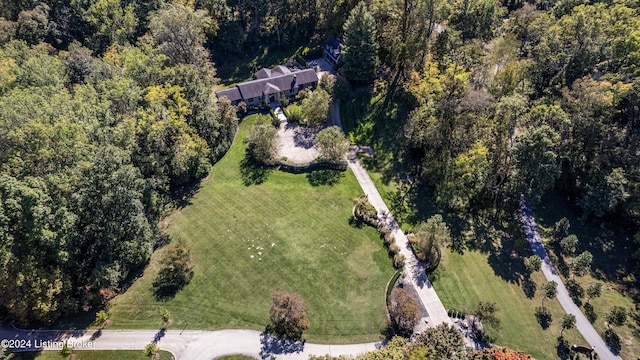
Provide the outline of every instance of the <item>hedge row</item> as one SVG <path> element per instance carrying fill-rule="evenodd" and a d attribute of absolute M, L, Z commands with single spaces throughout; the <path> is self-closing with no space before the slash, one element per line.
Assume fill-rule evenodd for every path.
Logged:
<path fill-rule="evenodd" d="M 331 170 L 346 171 L 348 165 L 346 161 L 336 163 L 320 160 L 315 160 L 309 163 L 297 164 L 299 163 L 290 163 L 281 159 L 276 165 L 280 170 L 291 173 L 298 174 L 309 172 L 317 170 Z"/>
<path fill-rule="evenodd" d="M 390 280 L 387 285 L 386 294 L 386 303 L 388 307 L 390 304 L 390 299 L 394 286 L 398 279 L 402 274 L 402 270 L 397 270 Z"/>

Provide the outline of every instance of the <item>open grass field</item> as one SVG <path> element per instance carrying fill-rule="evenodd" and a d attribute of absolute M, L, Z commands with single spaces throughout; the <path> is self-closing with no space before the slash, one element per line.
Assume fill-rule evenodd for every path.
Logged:
<path fill-rule="evenodd" d="M 354 175 L 348 170 L 335 185 L 311 186 L 307 175 L 295 175 L 276 171 L 259 171 L 244 163 L 244 140 L 251 117 L 242 123 L 233 146 L 223 159 L 218 163 L 187 206 L 176 211 L 166 219 L 167 232 L 175 242 L 182 242 L 191 247 L 195 274 L 190 284 L 168 301 L 159 301 L 154 298 L 151 284 L 157 273 L 164 249 L 157 250 L 141 278 L 137 279 L 128 290 L 111 301 L 111 328 L 159 328 L 162 324 L 160 310 L 165 307 L 171 312 L 174 322 L 171 328 L 203 329 L 244 328 L 263 330 L 267 324 L 272 289 L 280 287 L 301 293 L 308 303 L 311 326 L 304 336 L 308 341 L 340 343 L 371 341 L 379 339 L 386 324 L 384 297 L 385 285 L 394 272 L 389 258 L 375 230 L 368 227 L 358 229 L 349 225 L 353 199 L 362 193 Z"/>
<path fill-rule="evenodd" d="M 582 222 L 573 208 L 558 193 L 551 193 L 543 198 L 542 202 L 536 210 L 537 221 L 551 257 L 562 276 L 567 280 L 569 275 L 568 269 L 571 259 L 562 255 L 557 248 L 549 244 L 554 224 L 563 217 L 567 217 L 571 225 L 569 233 L 576 234 L 580 242 L 577 253 L 587 250 L 594 255 L 591 275 L 575 278 L 585 290 L 590 283 L 600 282 L 604 283 L 602 297 L 590 300 L 598 317 L 593 324 L 595 329 L 600 333 L 604 332 L 607 328 L 605 321 L 606 314 L 615 306 L 625 307 L 631 315 L 628 319 L 627 324 L 621 327 L 613 327 L 621 339 L 622 349 L 620 353 L 623 359 L 634 359 L 640 357 L 640 314 L 636 310 L 636 306 L 632 298 L 628 296 L 624 284 L 635 279 L 627 278 L 634 266 L 630 258 L 637 247 L 629 235 L 622 231 L 611 226 L 600 226 L 591 222 Z"/>
<path fill-rule="evenodd" d="M 494 301 L 499 307 L 498 316 L 501 320 L 501 327 L 499 331 L 492 330 L 488 333 L 495 338 L 494 342 L 500 345 L 522 350 L 538 359 L 551 359 L 558 358 L 556 351 L 557 339 L 560 335 L 560 323 L 564 312 L 557 300 L 545 300 L 545 306 L 551 310 L 553 320 L 549 328 L 543 330 L 537 321 L 534 312 L 535 307 L 540 306 L 542 300 L 540 290 L 532 300 L 525 295 L 520 285 L 515 281 L 509 281 L 503 278 L 503 272 L 513 271 L 507 267 L 513 266 L 507 261 L 503 261 L 498 265 L 506 268 L 495 270 L 497 264 L 490 264 L 487 254 L 476 251 L 465 251 L 464 255 L 446 250 L 443 255 L 443 262 L 434 283 L 434 287 L 446 308 L 472 312 L 480 301 Z M 572 343 L 585 343 L 580 334 L 575 330 L 564 332 L 565 339 Z M 531 277 L 539 286 L 545 282 L 544 276 L 539 271 Z"/>
<path fill-rule="evenodd" d="M 72 353 L 76 355 L 76 360 L 147 360 L 150 358 L 143 354 L 143 350 L 115 350 L 111 351 L 91 350 L 87 350 L 83 351 L 75 351 Z M 60 360 L 64 359 L 59 353 L 58 351 L 41 351 L 43 352 L 27 353 L 20 353 L 14 354 L 14 360 Z M 172 358 L 171 352 L 161 351 L 160 360 L 168 360 Z"/>

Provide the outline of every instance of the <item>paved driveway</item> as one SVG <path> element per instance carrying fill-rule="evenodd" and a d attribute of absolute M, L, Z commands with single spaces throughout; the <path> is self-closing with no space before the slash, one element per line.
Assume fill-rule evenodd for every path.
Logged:
<path fill-rule="evenodd" d="M 540 237 L 532 209 L 526 201 L 522 200 L 520 206 L 520 215 L 521 219 L 527 239 L 533 252 L 542 259 L 542 271 L 548 281 L 555 281 L 558 285 L 558 291 L 557 298 L 567 314 L 573 314 L 576 318 L 576 327 L 592 348 L 594 348 L 600 359 L 607 360 L 621 360 L 621 358 L 610 351 L 606 344 L 571 298 L 559 275 L 553 266 Z"/>
<path fill-rule="evenodd" d="M 295 124 L 284 122 L 280 124 L 278 132 L 281 147 L 279 153 L 280 157 L 285 157 L 290 161 L 296 163 L 307 163 L 313 161 L 318 155 L 318 151 L 313 147 L 317 133 L 322 128 L 309 128 Z"/>

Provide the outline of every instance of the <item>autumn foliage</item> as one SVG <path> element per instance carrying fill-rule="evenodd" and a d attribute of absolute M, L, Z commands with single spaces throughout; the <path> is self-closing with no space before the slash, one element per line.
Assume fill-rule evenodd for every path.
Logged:
<path fill-rule="evenodd" d="M 491 355 L 493 360 L 530 360 L 531 356 L 528 355 L 521 351 L 517 350 L 513 350 L 506 348 L 495 348 L 491 350 Z"/>
<path fill-rule="evenodd" d="M 295 292 L 289 293 L 282 289 L 277 289 L 272 291 L 273 299 L 270 311 L 270 317 L 271 323 L 268 330 L 280 336 L 291 339 L 300 339 L 303 331 L 307 330 L 310 324 L 308 318 L 308 307 L 301 295 Z"/>

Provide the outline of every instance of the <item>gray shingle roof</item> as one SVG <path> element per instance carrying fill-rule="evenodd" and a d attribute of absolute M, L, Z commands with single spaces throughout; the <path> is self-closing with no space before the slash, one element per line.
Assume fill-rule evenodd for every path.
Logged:
<path fill-rule="evenodd" d="M 296 86 L 313 83 L 318 81 L 317 75 L 313 69 L 308 69 L 292 72 L 287 68 L 280 64 L 272 69 L 262 69 L 255 74 L 258 79 L 238 84 L 233 88 L 216 92 L 217 98 L 226 97 L 231 101 L 240 100 L 245 100 L 271 94 L 278 93 L 282 91 L 290 90 Z"/>
<path fill-rule="evenodd" d="M 297 71 L 289 74 L 277 76 L 265 79 L 258 79 L 236 85 L 244 99 L 247 99 L 262 96 L 264 92 L 266 85 L 270 84 L 276 87 L 281 91 L 290 90 L 295 86 L 306 84 L 318 81 L 317 75 L 313 69 L 306 69 L 301 71 Z"/>
<path fill-rule="evenodd" d="M 286 67 L 282 65 L 278 65 L 271 69 L 263 68 L 254 74 L 255 79 L 264 79 L 276 77 L 282 75 L 291 74 L 292 72 Z"/>
<path fill-rule="evenodd" d="M 220 99 L 225 96 L 229 101 L 233 101 L 242 100 L 242 97 L 237 87 L 219 91 L 216 92 L 216 96 Z"/>

